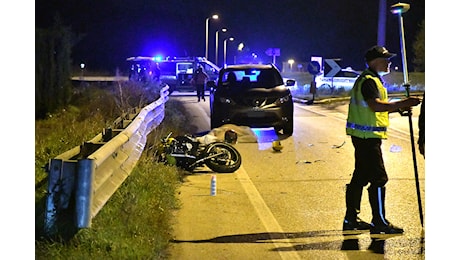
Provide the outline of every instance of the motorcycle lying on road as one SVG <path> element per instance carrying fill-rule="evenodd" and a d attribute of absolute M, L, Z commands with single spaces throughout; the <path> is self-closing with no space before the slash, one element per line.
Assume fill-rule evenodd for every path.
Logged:
<path fill-rule="evenodd" d="M 175 165 L 192 173 L 194 169 L 205 165 L 215 172 L 222 173 L 231 173 L 237 170 L 241 166 L 242 160 L 240 153 L 229 143 L 220 141 L 214 141 L 210 143 L 204 143 L 197 138 L 189 135 L 184 135 L 172 137 L 172 132 L 161 140 L 159 151 L 159 161 L 171 165 Z"/>

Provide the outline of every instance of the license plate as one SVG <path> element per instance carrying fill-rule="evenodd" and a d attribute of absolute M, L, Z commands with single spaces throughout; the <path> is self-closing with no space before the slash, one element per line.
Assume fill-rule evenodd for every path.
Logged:
<path fill-rule="evenodd" d="M 248 112 L 248 117 L 251 117 L 260 118 L 265 116 L 265 112 L 263 111 L 250 111 L 252 112 Z"/>

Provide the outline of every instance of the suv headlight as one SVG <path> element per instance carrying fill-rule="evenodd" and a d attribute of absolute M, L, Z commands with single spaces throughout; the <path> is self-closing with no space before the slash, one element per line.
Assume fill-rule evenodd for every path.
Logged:
<path fill-rule="evenodd" d="M 234 104 L 235 102 L 230 98 L 224 97 L 220 97 L 219 99 L 220 103 L 227 104 Z"/>
<path fill-rule="evenodd" d="M 282 97 L 281 97 L 277 99 L 275 103 L 276 105 L 280 105 L 290 101 L 291 97 L 291 95 L 287 95 Z"/>

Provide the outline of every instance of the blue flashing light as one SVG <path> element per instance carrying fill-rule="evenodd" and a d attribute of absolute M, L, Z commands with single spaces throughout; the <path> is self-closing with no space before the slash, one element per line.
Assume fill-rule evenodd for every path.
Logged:
<path fill-rule="evenodd" d="M 152 57 L 152 60 L 155 61 L 162 61 L 163 59 L 163 57 L 161 56 L 156 56 Z"/>

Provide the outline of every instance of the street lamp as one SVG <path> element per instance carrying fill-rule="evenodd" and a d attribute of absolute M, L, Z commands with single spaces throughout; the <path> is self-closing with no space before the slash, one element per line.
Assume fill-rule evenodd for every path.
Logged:
<path fill-rule="evenodd" d="M 259 56 L 255 53 L 252 53 L 251 55 L 252 59 L 251 63 L 253 62 L 257 62 L 256 61 L 258 57 Z"/>
<path fill-rule="evenodd" d="M 217 30 L 215 34 L 215 38 L 216 42 L 215 47 L 215 64 L 218 65 L 218 35 L 219 31 L 225 32 L 228 30 L 225 28 L 220 29 L 222 30 Z"/>
<path fill-rule="evenodd" d="M 234 39 L 234 37 L 230 37 L 226 39 L 223 42 L 224 46 L 223 44 L 223 50 L 224 54 L 223 52 L 224 58 L 224 65 L 223 63 L 224 69 L 227 65 L 226 61 L 227 59 L 227 51 L 226 53 L 227 47 L 227 40 L 233 41 Z"/>
<path fill-rule="evenodd" d="M 205 54 L 205 58 L 208 59 L 208 49 L 209 33 L 209 21 L 211 18 L 214 19 L 218 19 L 218 15 L 212 15 L 212 16 L 207 18 L 205 23 L 206 27 L 206 40 L 205 47 L 206 45 Z"/>
<path fill-rule="evenodd" d="M 237 50 L 237 55 L 236 54 L 234 57 L 234 64 L 237 64 L 237 56 L 238 55 L 240 58 L 241 59 L 244 46 L 244 43 L 242 42 L 241 41 L 238 45 Z"/>
<path fill-rule="evenodd" d="M 288 62 L 289 63 L 291 72 L 292 72 L 292 66 L 295 61 L 293 59 L 289 59 Z"/>
<path fill-rule="evenodd" d="M 80 66 L 81 71 L 80 80 L 83 80 L 84 71 L 85 65 L 85 63 L 81 63 Z"/>

